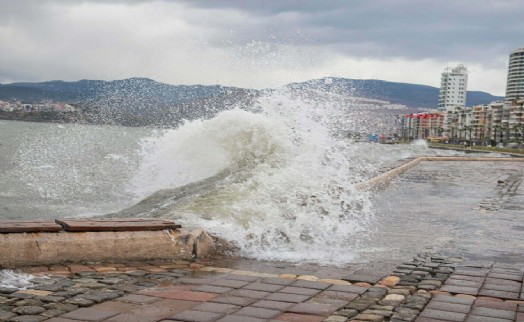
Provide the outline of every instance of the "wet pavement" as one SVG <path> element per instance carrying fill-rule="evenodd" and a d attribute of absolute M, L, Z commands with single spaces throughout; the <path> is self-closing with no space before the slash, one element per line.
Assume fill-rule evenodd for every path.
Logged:
<path fill-rule="evenodd" d="M 92 263 L 57 266 L 27 267 L 24 271 L 35 275 L 31 286 L 23 290 L 0 288 L 0 321 L 43 321 L 58 322 L 91 321 L 237 321 L 241 322 L 284 321 L 324 321 L 328 322 L 367 321 L 524 321 L 524 268 L 505 263 L 465 261 L 459 258 L 449 258 L 435 254 L 422 254 L 409 261 L 398 264 L 388 272 L 384 266 L 372 269 L 358 265 L 341 268 L 261 262 L 239 259 L 224 259 L 194 262 L 164 262 Z"/>

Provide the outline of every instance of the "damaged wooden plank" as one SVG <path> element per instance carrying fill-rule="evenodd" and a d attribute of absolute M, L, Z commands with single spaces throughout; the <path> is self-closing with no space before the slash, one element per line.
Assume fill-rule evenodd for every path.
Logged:
<path fill-rule="evenodd" d="M 21 233 L 44 232 L 57 232 L 62 231 L 63 227 L 51 220 L 0 220 L 0 233 Z"/>
<path fill-rule="evenodd" d="M 181 228 L 181 225 L 169 220 L 142 218 L 130 218 L 128 219 L 122 218 L 116 219 L 55 219 L 56 223 L 62 226 L 66 232 L 84 232 L 107 231 L 148 231 Z"/>

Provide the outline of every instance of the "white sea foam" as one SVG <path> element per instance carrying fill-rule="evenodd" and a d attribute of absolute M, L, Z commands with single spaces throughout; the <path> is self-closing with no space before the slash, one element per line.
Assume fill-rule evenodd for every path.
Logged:
<path fill-rule="evenodd" d="M 286 92 L 270 94 L 258 100 L 262 113 L 253 113 L 237 109 L 225 112 L 210 120 L 188 122 L 176 130 L 166 131 L 145 141 L 143 151 L 143 162 L 134 181 L 135 193 L 146 195 L 161 189 L 178 187 L 216 174 L 226 169 L 233 169 L 234 174 L 164 216 L 176 219 L 186 226 L 198 226 L 236 243 L 244 256 L 262 259 L 340 263 L 351 261 L 355 255 L 354 251 L 365 237 L 372 213 L 368 195 L 353 188 L 353 184 L 362 180 L 363 169 L 372 165 L 354 162 L 362 151 L 351 141 L 339 135 L 340 124 L 348 125 L 348 107 L 343 108 L 325 101 L 307 101 Z"/>
<path fill-rule="evenodd" d="M 21 289 L 25 289 L 32 286 L 31 280 L 36 277 L 35 276 L 28 274 L 13 271 L 11 270 L 5 269 L 0 271 L 0 287 L 12 288 Z"/>

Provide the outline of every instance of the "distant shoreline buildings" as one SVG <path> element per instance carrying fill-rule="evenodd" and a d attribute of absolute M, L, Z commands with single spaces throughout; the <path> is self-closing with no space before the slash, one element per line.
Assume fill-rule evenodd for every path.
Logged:
<path fill-rule="evenodd" d="M 61 103 L 48 101 L 37 103 L 25 103 L 18 101 L 13 101 L 9 102 L 0 100 L 0 111 L 7 112 L 61 112 L 66 113 L 75 112 L 77 109 L 73 106 L 69 104 L 65 103 Z"/>
<path fill-rule="evenodd" d="M 467 70 L 462 64 L 452 69 L 448 68 L 442 73 L 438 108 L 438 112 L 428 112 L 400 115 L 399 120 L 398 137 L 405 140 L 418 139 L 425 139 L 455 143 L 461 143 L 481 145 L 497 145 L 501 143 L 507 145 L 524 143 L 524 47 L 510 53 L 505 100 L 477 106 L 466 107 L 467 82 Z"/>

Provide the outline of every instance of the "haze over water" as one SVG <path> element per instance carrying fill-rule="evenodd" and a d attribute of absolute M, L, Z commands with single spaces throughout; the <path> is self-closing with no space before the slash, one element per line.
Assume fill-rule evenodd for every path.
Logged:
<path fill-rule="evenodd" d="M 128 216 L 170 218 L 189 228 L 201 227 L 238 245 L 242 256 L 259 259 L 340 264 L 371 259 L 391 258 L 391 250 L 396 247 L 394 233 L 382 240 L 389 246 L 377 246 L 375 241 L 385 220 L 383 216 L 390 211 L 397 211 L 395 219 L 404 220 L 397 213 L 403 209 L 380 201 L 380 192 L 361 192 L 354 189 L 354 184 L 371 177 L 412 157 L 431 154 L 454 154 L 430 150 L 423 144 L 389 146 L 355 141 L 347 133 L 367 131 L 366 126 L 376 116 L 360 101 L 326 92 L 297 93 L 282 90 L 272 92 L 260 98 L 251 112 L 239 109 L 223 112 L 212 118 L 188 122 L 175 129 L 132 128 L 108 126 L 43 124 L 5 121 L 0 122 L 0 134 L 3 139 L 0 148 L 0 214 L 2 218 L 47 218 L 88 216 L 118 213 Z M 395 253 L 400 258 L 409 253 L 421 251 L 415 241 L 405 253 Z M 407 226 L 397 225 L 395 232 L 402 234 Z M 418 224 L 414 220 L 409 226 L 415 230 Z M 406 212 L 418 211 L 415 205 Z"/>

